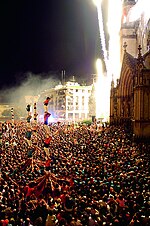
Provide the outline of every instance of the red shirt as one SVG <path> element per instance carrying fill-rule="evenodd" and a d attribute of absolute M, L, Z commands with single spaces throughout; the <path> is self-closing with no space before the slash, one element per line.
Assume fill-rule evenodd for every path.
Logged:
<path fill-rule="evenodd" d="M 44 105 L 48 105 L 50 99 L 46 99 L 44 102 Z"/>
<path fill-rule="evenodd" d="M 49 137 L 45 139 L 44 142 L 46 144 L 50 144 L 50 143 L 52 139 L 52 137 Z"/>
<path fill-rule="evenodd" d="M 45 167 L 49 167 L 50 165 L 51 160 L 49 159 L 48 159 L 45 164 Z"/>

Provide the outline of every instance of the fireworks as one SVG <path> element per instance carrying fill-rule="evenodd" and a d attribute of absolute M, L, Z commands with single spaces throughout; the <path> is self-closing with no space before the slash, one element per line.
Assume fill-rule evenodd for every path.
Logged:
<path fill-rule="evenodd" d="M 98 77 L 96 86 L 97 88 L 96 96 L 97 112 L 97 117 L 100 117 L 107 121 L 109 120 L 110 102 L 110 91 L 112 75 L 115 81 L 119 78 L 121 66 L 120 51 L 120 33 L 119 35 L 121 25 L 122 9 L 122 1 L 120 0 L 115 0 L 115 5 L 113 0 L 109 0 L 108 5 L 108 21 L 109 45 L 108 50 L 107 52 L 104 30 L 103 26 L 102 7 L 101 9 L 102 0 L 93 0 L 97 8 L 98 17 L 100 34 L 101 41 L 104 60 L 106 67 L 106 76 L 103 74 L 102 69 L 100 73 L 100 69 L 101 67 L 97 65 L 97 77 Z M 101 63 L 98 59 L 97 64 Z"/>
<path fill-rule="evenodd" d="M 120 0 L 115 0 L 115 4 L 114 5 L 114 1 L 110 0 L 109 0 L 108 7 L 108 24 L 109 42 L 109 48 L 108 52 L 109 54 L 108 58 L 109 65 L 108 67 L 109 69 L 107 73 L 107 77 L 108 76 L 111 78 L 112 74 L 115 82 L 119 77 L 120 75 L 121 64 L 120 53 L 120 30 L 121 26 L 122 10 L 122 1 Z"/>
<path fill-rule="evenodd" d="M 104 75 L 102 68 L 102 63 L 100 59 L 97 59 L 96 63 L 97 73 L 97 77 L 95 86 L 96 88 L 95 99 L 96 97 L 96 118 L 99 119 L 103 120 L 104 122 L 109 121 L 109 105 L 110 107 L 109 94 L 110 94 L 109 89 L 108 77 Z"/>
<path fill-rule="evenodd" d="M 107 53 L 106 46 L 105 37 L 103 23 L 102 8 L 101 6 L 102 0 L 93 0 L 93 1 L 97 8 L 98 17 L 98 21 L 99 25 L 98 23 L 99 26 L 100 36 L 102 48 L 104 60 L 106 68 L 107 69 L 108 64 Z"/>

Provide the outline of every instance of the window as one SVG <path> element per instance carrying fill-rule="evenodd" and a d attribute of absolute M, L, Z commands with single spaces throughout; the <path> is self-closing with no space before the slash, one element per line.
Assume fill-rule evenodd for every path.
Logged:
<path fill-rule="evenodd" d="M 75 113 L 75 118 L 78 119 L 79 119 L 79 114 L 77 113 Z"/>
<path fill-rule="evenodd" d="M 85 113 L 82 113 L 81 116 L 82 119 L 85 119 Z"/>
<path fill-rule="evenodd" d="M 73 113 L 68 113 L 68 118 L 72 119 L 73 117 Z"/>

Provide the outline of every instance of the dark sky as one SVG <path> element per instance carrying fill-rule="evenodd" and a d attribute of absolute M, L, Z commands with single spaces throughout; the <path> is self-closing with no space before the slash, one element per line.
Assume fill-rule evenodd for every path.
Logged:
<path fill-rule="evenodd" d="M 0 27 L 1 31 L 0 52 L 0 89 L 4 86 L 14 86 L 19 83 L 19 80 L 23 79 L 24 73 L 31 72 L 34 74 L 41 74 L 50 72 L 54 72 L 60 76 L 62 70 L 66 70 L 66 75 L 72 74 L 78 77 L 88 74 L 94 73 L 94 61 L 100 53 L 100 44 L 98 38 L 98 29 L 96 9 L 91 0 L 13 0 L 0 0 Z"/>

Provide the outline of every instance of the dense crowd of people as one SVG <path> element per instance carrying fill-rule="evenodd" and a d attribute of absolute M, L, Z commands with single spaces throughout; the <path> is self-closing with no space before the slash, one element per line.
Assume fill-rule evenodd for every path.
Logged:
<path fill-rule="evenodd" d="M 32 124 L 20 121 L 15 123 L 14 125 L 10 122 L 1 123 L 0 151 L 0 225 L 17 226 L 51 226 L 55 225 L 74 226 L 104 226 L 112 225 L 119 226 L 150 225 L 150 215 L 149 186 L 150 182 L 149 169 L 149 144 L 140 143 L 136 143 L 125 130 L 121 127 L 108 126 L 104 128 L 98 127 L 94 124 L 89 125 L 77 124 L 58 123 L 46 125 L 39 123 L 33 126 Z"/>

